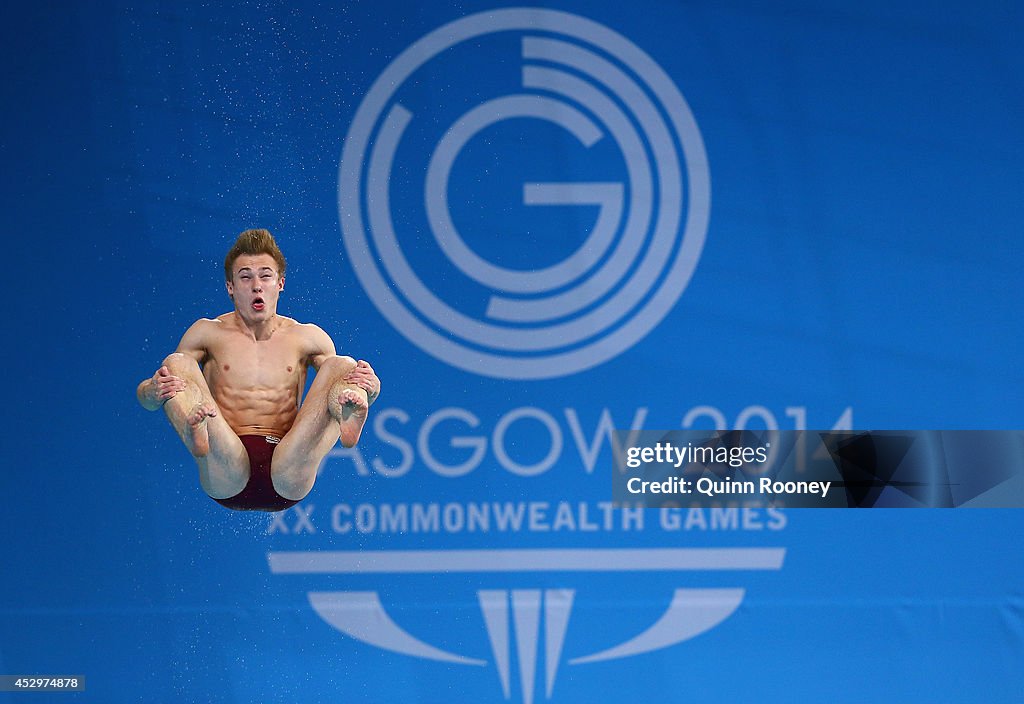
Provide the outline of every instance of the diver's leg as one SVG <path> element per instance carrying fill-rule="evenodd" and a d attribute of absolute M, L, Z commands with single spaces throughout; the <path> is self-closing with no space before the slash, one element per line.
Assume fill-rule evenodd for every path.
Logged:
<path fill-rule="evenodd" d="M 335 356 L 326 360 L 317 372 L 309 391 L 302 403 L 294 424 L 282 440 L 274 454 L 271 474 L 275 490 L 285 499 L 298 500 L 304 497 L 312 487 L 321 461 L 341 437 L 343 446 L 352 447 L 358 440 L 367 415 L 368 405 L 366 391 L 343 379 L 357 364 L 351 357 Z"/>
<path fill-rule="evenodd" d="M 213 498 L 228 498 L 240 492 L 247 485 L 250 470 L 247 453 L 238 437 L 220 414 L 200 368 L 194 359 L 184 354 L 175 353 L 164 359 L 164 364 L 173 376 L 181 378 L 185 383 L 185 389 L 166 401 L 164 406 L 165 414 L 198 464 L 202 488 Z"/>

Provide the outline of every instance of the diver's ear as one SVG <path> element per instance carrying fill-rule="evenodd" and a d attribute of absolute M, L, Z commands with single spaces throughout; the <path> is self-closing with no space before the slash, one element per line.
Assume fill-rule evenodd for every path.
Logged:
<path fill-rule="evenodd" d="M 285 282 L 285 277 L 281 276 L 279 279 L 278 285 L 278 289 L 279 291 L 283 291 Z"/>
<path fill-rule="evenodd" d="M 226 287 L 228 295 L 233 299 L 233 286 L 231 281 L 226 281 Z"/>

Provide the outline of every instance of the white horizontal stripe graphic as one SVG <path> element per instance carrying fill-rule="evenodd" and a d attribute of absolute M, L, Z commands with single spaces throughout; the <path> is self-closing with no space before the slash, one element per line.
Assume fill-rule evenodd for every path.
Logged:
<path fill-rule="evenodd" d="M 280 574 L 334 573 L 339 574 L 390 573 L 555 572 L 579 571 L 584 572 L 674 571 L 689 570 L 777 570 L 781 568 L 785 553 L 785 548 L 653 548 L 649 549 L 549 549 L 394 551 L 284 551 L 267 553 L 271 573 Z"/>

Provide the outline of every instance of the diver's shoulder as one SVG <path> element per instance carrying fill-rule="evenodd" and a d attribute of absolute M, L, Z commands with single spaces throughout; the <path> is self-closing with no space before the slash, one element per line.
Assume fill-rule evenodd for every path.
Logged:
<path fill-rule="evenodd" d="M 313 323 L 300 323 L 293 320 L 295 334 L 301 337 L 311 345 L 313 349 L 319 350 L 332 348 L 333 344 L 331 337 L 321 327 Z"/>
<path fill-rule="evenodd" d="M 189 328 L 189 332 L 198 333 L 203 333 L 214 332 L 225 327 L 225 323 L 229 320 L 233 313 L 226 313 L 214 318 L 198 318 Z"/>
<path fill-rule="evenodd" d="M 289 317 L 278 315 L 280 321 L 278 330 L 286 333 L 290 336 L 295 336 L 305 338 L 313 334 L 318 330 L 317 326 L 307 323 L 303 323 Z"/>
<path fill-rule="evenodd" d="M 297 330 L 306 335 L 323 336 L 327 334 L 321 327 L 313 323 L 301 323 L 293 320 L 292 322 L 295 326 Z"/>
<path fill-rule="evenodd" d="M 219 315 L 213 318 L 200 318 L 193 323 L 191 330 L 198 333 L 217 336 L 232 332 L 237 328 L 237 315 L 233 310 Z"/>

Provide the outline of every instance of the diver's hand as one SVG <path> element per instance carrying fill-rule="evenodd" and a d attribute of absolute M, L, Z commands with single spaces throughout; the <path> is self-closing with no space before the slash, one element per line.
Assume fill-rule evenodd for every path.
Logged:
<path fill-rule="evenodd" d="M 357 386 L 366 392 L 369 404 L 372 404 L 379 395 L 381 386 L 380 381 L 373 369 L 366 360 L 358 360 L 356 366 L 344 378 L 344 380 Z"/>
<path fill-rule="evenodd" d="M 182 378 L 172 375 L 167 366 L 161 366 L 155 373 L 150 380 L 150 386 L 149 395 L 152 400 L 161 405 L 185 389 L 185 382 Z"/>

